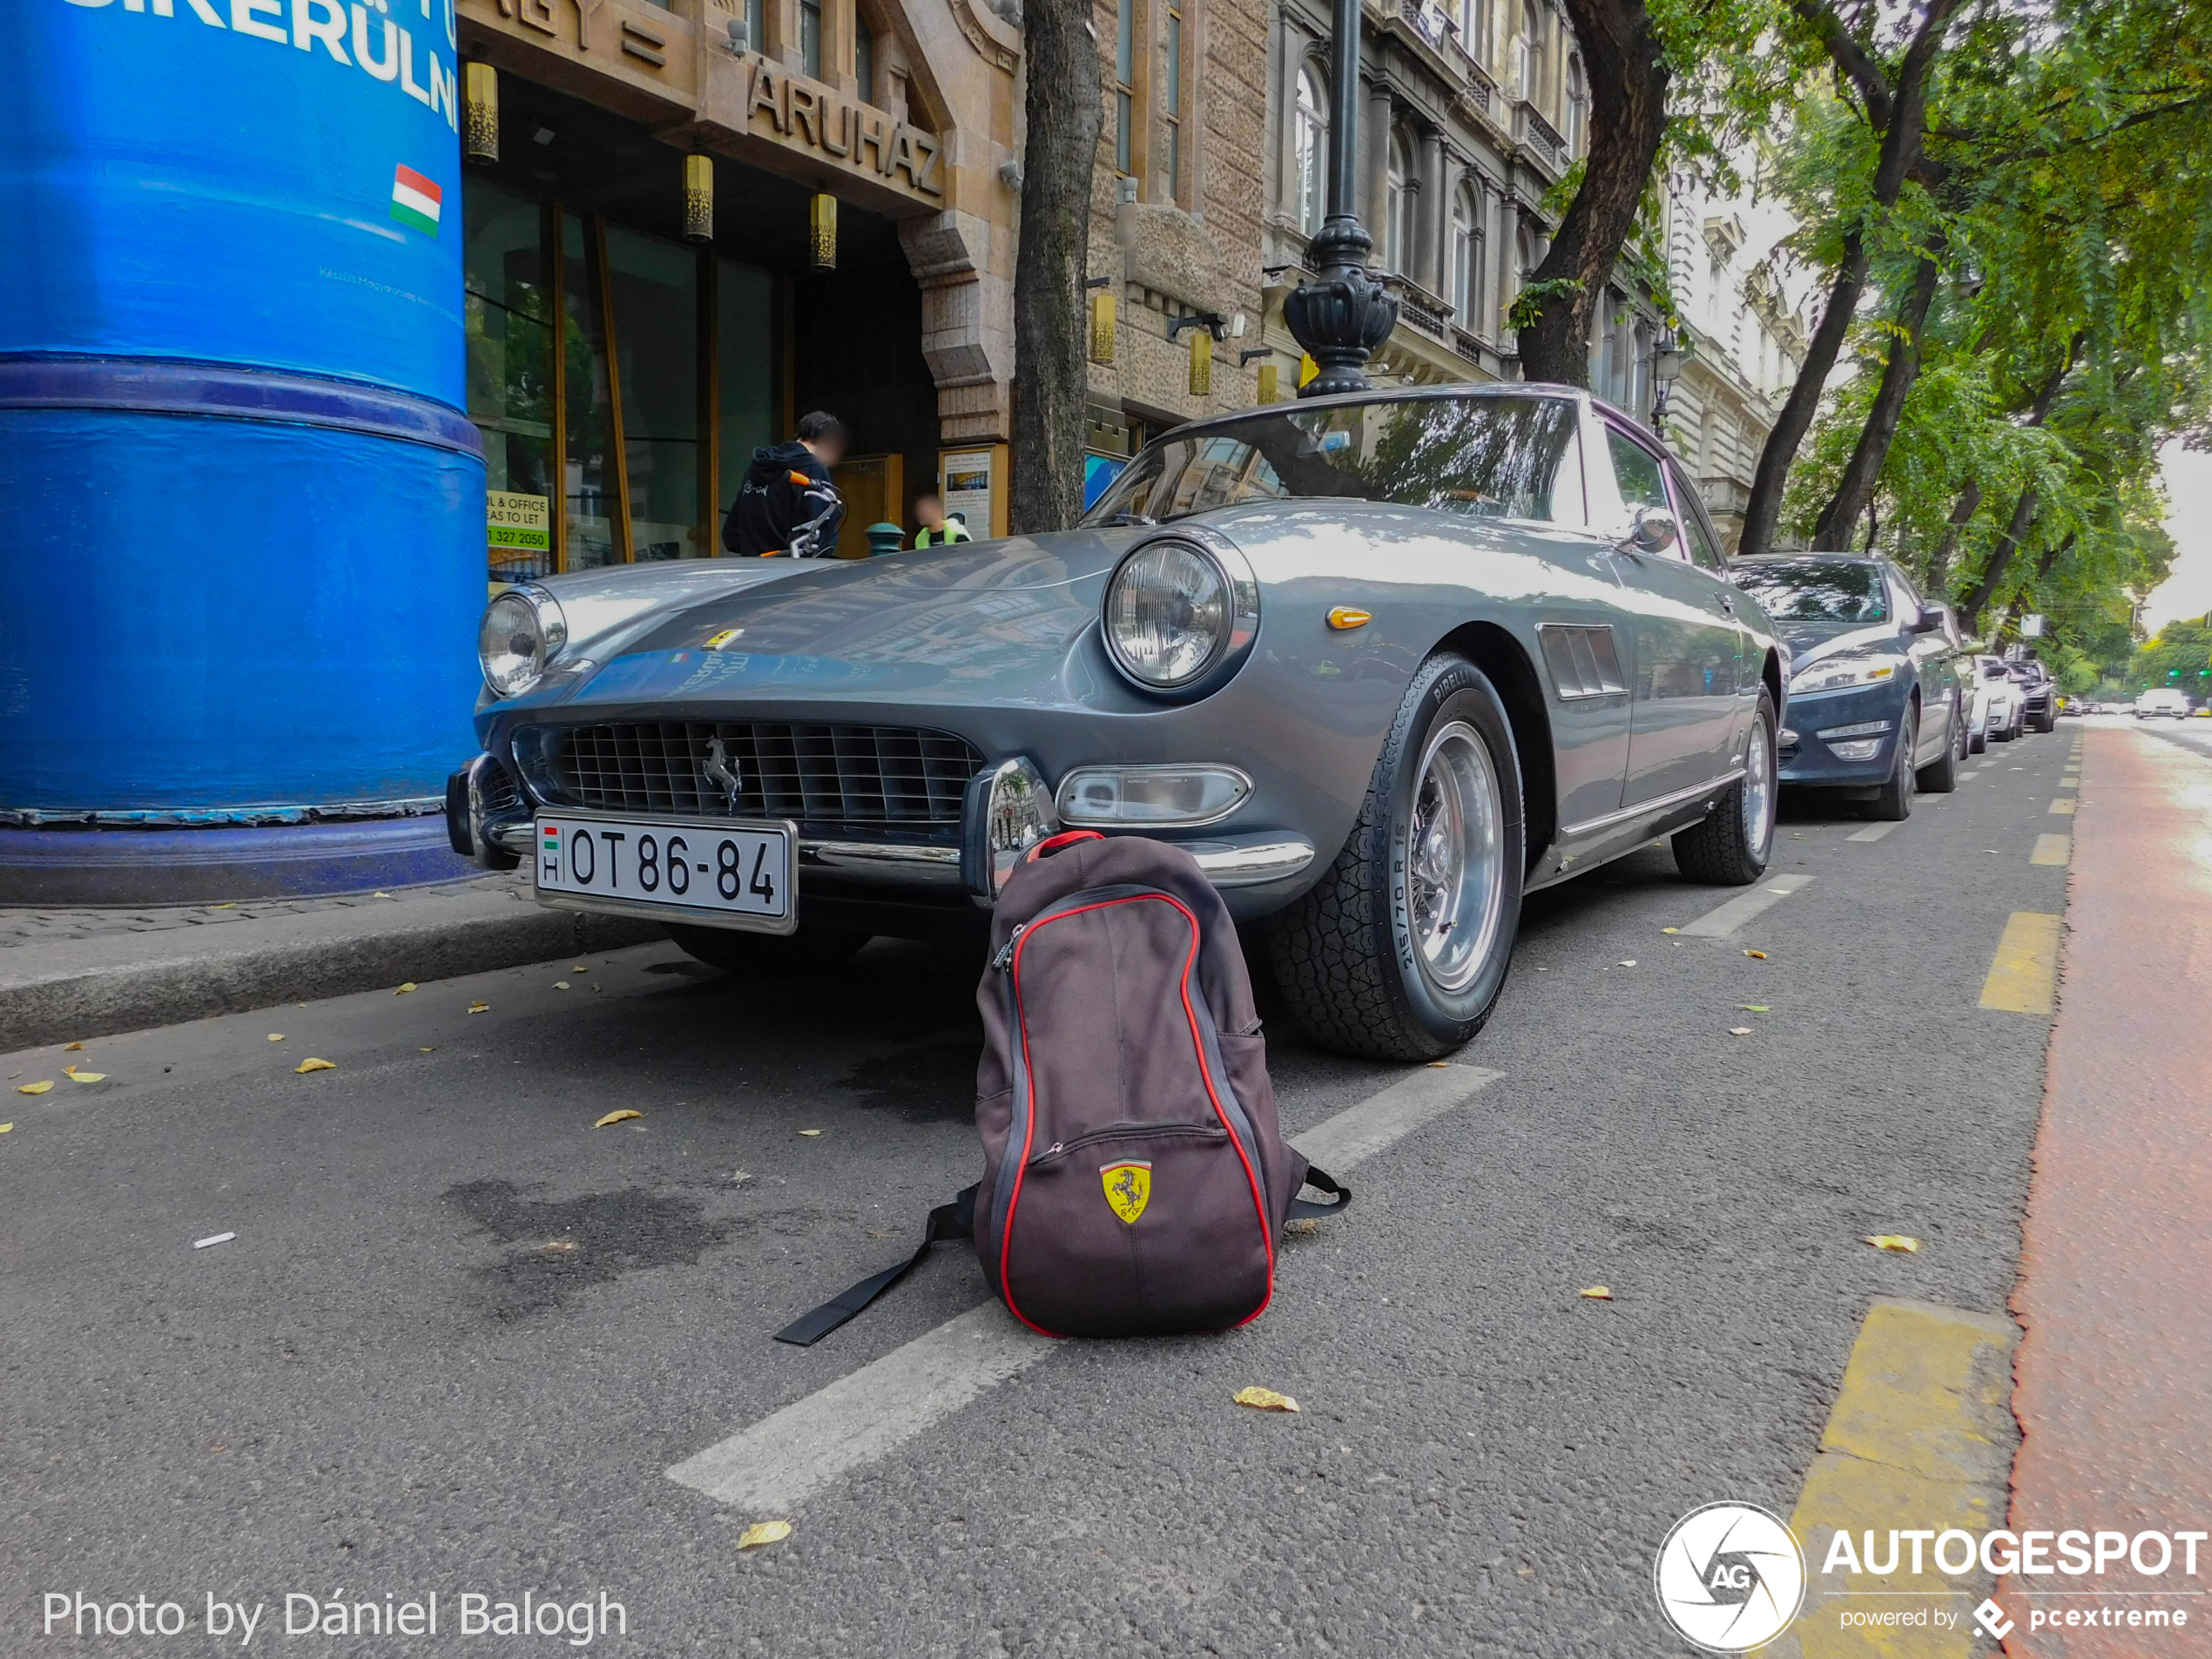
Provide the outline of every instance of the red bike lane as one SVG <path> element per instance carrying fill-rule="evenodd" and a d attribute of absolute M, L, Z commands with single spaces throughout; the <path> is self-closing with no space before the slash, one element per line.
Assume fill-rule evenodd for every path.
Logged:
<path fill-rule="evenodd" d="M 2111 1561 L 2101 1574 L 2068 1575 L 2052 1548 L 2054 1571 L 2006 1578 L 1997 1597 L 2013 1624 L 2004 1651 L 2042 1659 L 2148 1659 L 2212 1651 L 2212 758 L 2137 730 L 2095 728 L 2085 732 L 2059 991 L 2013 1311 L 2026 1331 L 2016 1356 L 2014 1409 L 2025 1437 L 2013 1467 L 2010 1527 L 2016 1532 L 2118 1534 L 2151 1565 L 2162 1547 L 2139 1535 L 2162 1534 L 2174 1556 L 2162 1575 L 2141 1575 L 2127 1558 Z M 2193 1530 L 2197 1575 L 2183 1572 Z"/>

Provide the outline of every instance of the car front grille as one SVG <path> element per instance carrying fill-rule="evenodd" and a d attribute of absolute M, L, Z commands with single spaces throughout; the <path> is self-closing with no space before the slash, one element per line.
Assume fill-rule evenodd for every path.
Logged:
<path fill-rule="evenodd" d="M 809 826 L 941 832 L 958 827 L 967 782 L 983 766 L 980 752 L 958 736 L 940 732 L 896 727 L 758 722 L 670 722 L 597 724 L 549 732 L 541 748 L 549 793 L 559 802 L 595 810 L 796 819 Z"/>

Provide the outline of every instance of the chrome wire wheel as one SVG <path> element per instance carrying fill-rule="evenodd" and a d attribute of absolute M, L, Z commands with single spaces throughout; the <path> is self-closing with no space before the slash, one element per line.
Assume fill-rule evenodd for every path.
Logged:
<path fill-rule="evenodd" d="M 1455 720 L 1436 731 L 1428 743 L 1417 773 L 1405 848 L 1406 922 L 1424 976 L 1440 990 L 1457 993 L 1473 981 L 1488 959 L 1499 923 L 1505 891 L 1504 828 L 1501 794 L 1487 744 L 1473 725 Z"/>
<path fill-rule="evenodd" d="M 1775 824 L 1777 796 L 1774 745 L 1764 711 L 1756 718 L 1745 760 L 1745 773 L 1740 798 L 1744 844 L 1760 863 L 1764 863 Z"/>

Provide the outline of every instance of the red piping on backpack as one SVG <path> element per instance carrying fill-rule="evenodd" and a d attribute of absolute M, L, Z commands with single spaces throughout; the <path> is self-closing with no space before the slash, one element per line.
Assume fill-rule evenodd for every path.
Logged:
<path fill-rule="evenodd" d="M 1049 922 L 1122 904 L 1157 900 L 1170 903 L 1190 925 L 1190 944 L 1179 985 L 1200 1073 L 1211 1104 L 1244 1167 L 1259 1221 L 1267 1264 L 1267 1288 L 1259 1305 L 1230 1328 L 1237 1328 L 1257 1318 L 1271 1302 L 1275 1261 L 1266 1209 L 1251 1162 L 1221 1105 L 1211 1072 L 1189 991 L 1190 979 L 1199 949 L 1200 929 L 1194 914 L 1170 894 L 1150 894 L 1100 901 L 1048 917 Z M 1016 1001 L 1024 1074 L 1028 1080 L 1023 1147 L 1001 1233 L 999 1285 L 1007 1306 L 1023 1325 L 1044 1336 L 1062 1336 L 1035 1324 L 1022 1313 L 1014 1299 L 1008 1274 L 1011 1235 L 1034 1135 L 1035 1112 L 1035 1072 L 1028 1062 L 1027 1030 L 1019 972 L 1020 954 L 1036 932 L 1035 926 L 1022 933 L 1008 967 Z M 1072 835 L 1096 834 L 1093 832 L 1069 832 Z M 1052 842 L 1040 843 L 1039 853 Z"/>

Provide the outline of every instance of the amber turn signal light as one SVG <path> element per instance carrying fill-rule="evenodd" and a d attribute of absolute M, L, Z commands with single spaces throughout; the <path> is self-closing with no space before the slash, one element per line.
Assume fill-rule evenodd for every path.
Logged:
<path fill-rule="evenodd" d="M 1332 609 L 1327 614 L 1326 621 L 1329 627 L 1334 630 L 1345 631 L 1364 626 L 1372 619 L 1370 612 L 1355 607 L 1339 606 Z"/>

